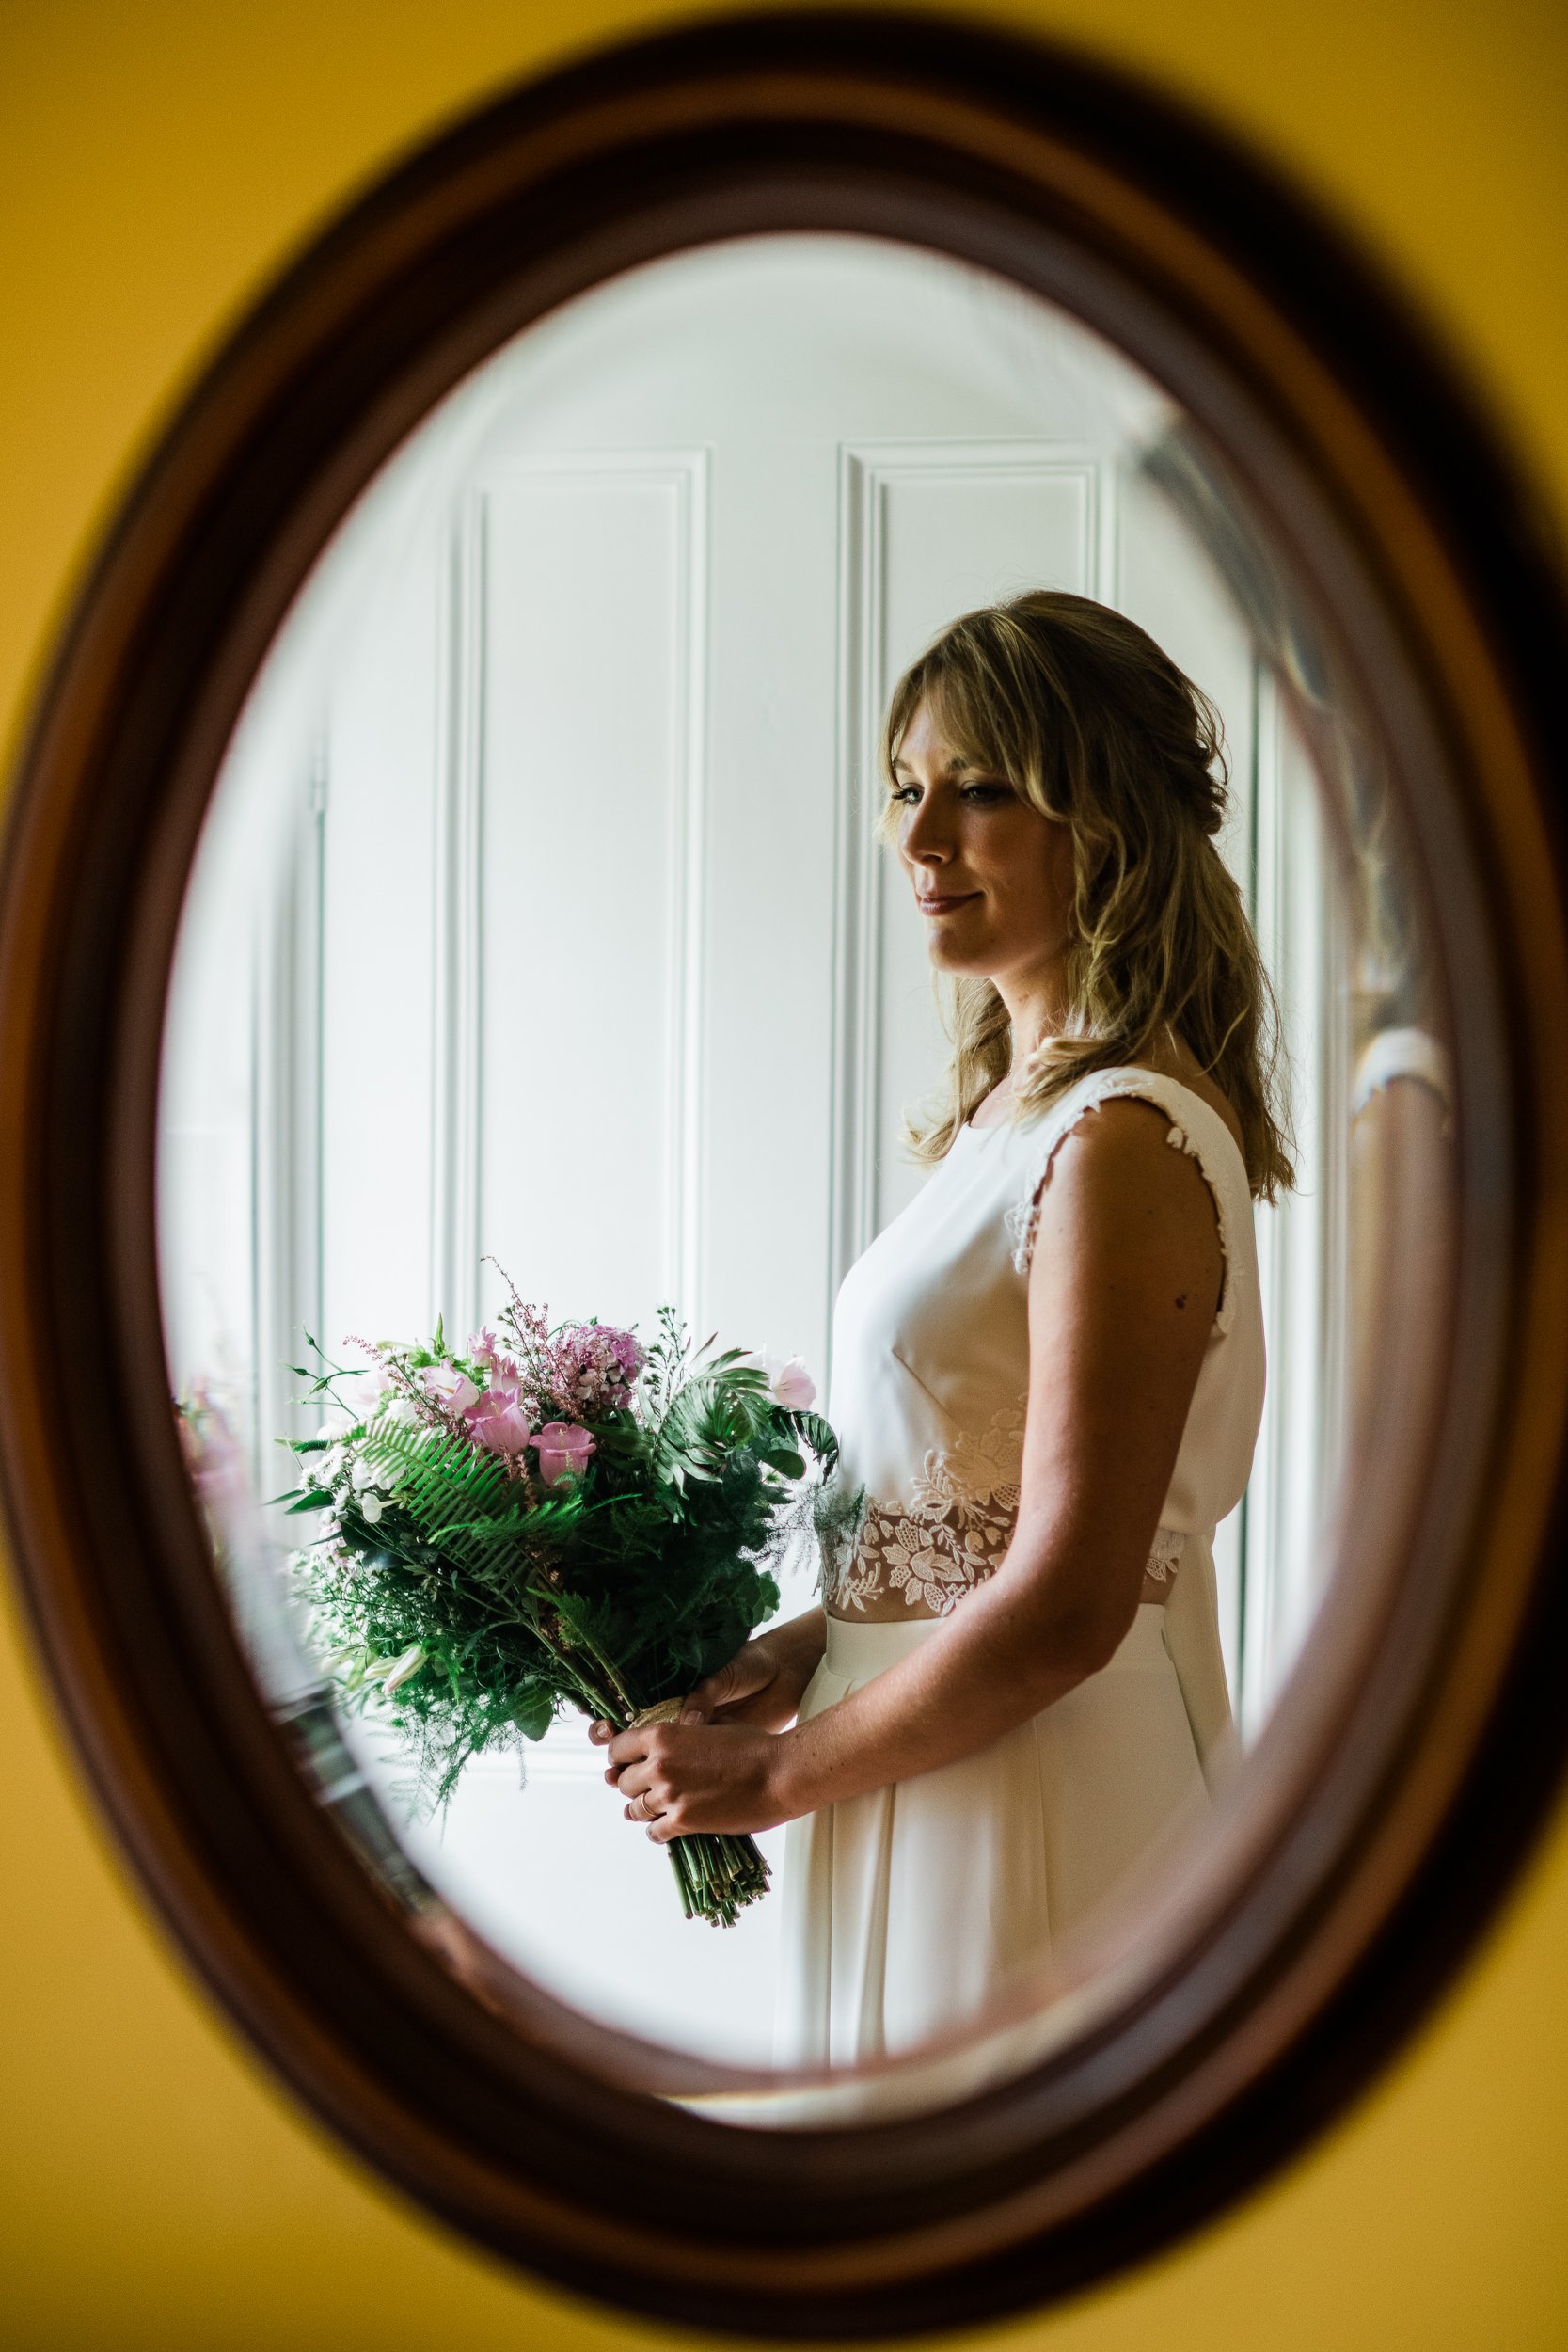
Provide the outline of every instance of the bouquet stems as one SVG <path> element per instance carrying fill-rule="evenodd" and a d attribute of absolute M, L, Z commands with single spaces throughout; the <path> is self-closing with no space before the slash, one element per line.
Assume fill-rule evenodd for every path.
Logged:
<path fill-rule="evenodd" d="M 667 1846 L 686 1917 L 701 1917 L 712 1924 L 729 1927 L 735 1924 L 742 1909 L 767 1893 L 769 1878 L 768 1866 L 750 1835 L 700 1833 L 672 1840 Z"/>
<path fill-rule="evenodd" d="M 695 1833 L 669 1841 L 667 1848 L 686 1918 L 701 1917 L 715 1925 L 732 1927 L 744 1908 L 767 1893 L 770 1868 L 751 1836 L 726 1833 Z M 676 1719 L 684 1702 L 674 1698 L 637 1711 L 626 1727 L 638 1727 Z"/>

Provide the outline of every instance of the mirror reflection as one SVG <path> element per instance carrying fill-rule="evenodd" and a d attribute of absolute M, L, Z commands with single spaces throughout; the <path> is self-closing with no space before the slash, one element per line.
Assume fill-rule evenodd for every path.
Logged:
<path fill-rule="evenodd" d="M 945 2097 L 1020 2056 L 1018 2018 L 1072 2010 L 1073 1954 L 1113 1950 L 1233 1794 L 1320 1614 L 1354 1480 L 1407 1429 L 1445 1313 L 1454 1113 L 1438 973 L 1378 751 L 1327 637 L 1211 450 L 1156 385 L 1080 323 L 980 271 L 885 243 L 793 236 L 736 241 L 635 271 L 534 326 L 453 392 L 360 499 L 294 606 L 231 743 L 192 878 L 167 1018 L 159 1138 L 162 1272 L 171 1376 L 238 1626 L 284 1734 L 372 1864 L 478 1980 L 496 1954 L 578 2009 L 693 2058 L 746 2068 L 863 2068 L 945 2044 L 921 2091 L 700 2093 L 736 2121 L 847 2120 L 879 2099 Z"/>

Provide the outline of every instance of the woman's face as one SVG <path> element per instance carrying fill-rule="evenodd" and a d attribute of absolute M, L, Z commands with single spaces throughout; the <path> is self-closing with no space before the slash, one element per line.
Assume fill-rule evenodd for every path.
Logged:
<path fill-rule="evenodd" d="M 1020 797 L 1002 776 L 966 765 L 944 738 L 927 703 L 921 703 L 905 732 L 894 768 L 897 850 L 926 927 L 932 963 L 946 971 L 1021 984 L 1058 964 L 1068 944 L 1072 896 L 1071 835 L 1067 824 L 1047 818 Z"/>

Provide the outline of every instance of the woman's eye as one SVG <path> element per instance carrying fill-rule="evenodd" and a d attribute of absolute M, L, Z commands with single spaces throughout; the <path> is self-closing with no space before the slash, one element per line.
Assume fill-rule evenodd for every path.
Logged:
<path fill-rule="evenodd" d="M 1015 797 L 1011 787 L 1004 782 L 993 780 L 979 780 L 958 787 L 958 798 L 972 804 L 989 805 Z M 907 806 L 916 805 L 923 797 L 922 787 L 915 784 L 891 787 L 890 799 L 893 803 Z"/>

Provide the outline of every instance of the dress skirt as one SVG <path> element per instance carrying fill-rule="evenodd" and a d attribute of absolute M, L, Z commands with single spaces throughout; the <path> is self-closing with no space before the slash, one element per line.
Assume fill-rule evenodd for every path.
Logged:
<path fill-rule="evenodd" d="M 1011 1977 L 1049 1957 L 1053 1945 L 1098 1906 L 1161 1839 L 1201 1814 L 1233 1741 L 1207 1548 L 1192 1543 L 1166 1605 L 1143 1605 L 1110 1663 L 1052 1706 L 981 1750 L 926 1774 L 867 1793 L 791 1823 L 786 1837 L 776 2058 L 784 2066 L 847 2065 L 897 2054 L 979 2018 Z M 826 1710 L 937 1635 L 943 1619 L 860 1623 L 829 1616 L 826 1654 L 801 1702 L 801 1721 Z"/>

